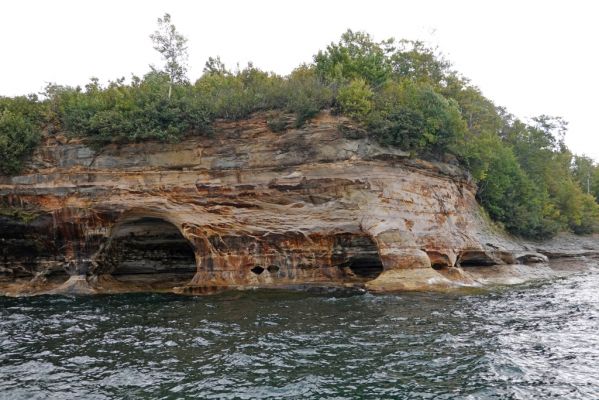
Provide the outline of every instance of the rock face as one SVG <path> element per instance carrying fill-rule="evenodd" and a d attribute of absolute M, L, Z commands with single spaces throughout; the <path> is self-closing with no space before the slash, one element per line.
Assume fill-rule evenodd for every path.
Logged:
<path fill-rule="evenodd" d="M 47 138 L 22 176 L 0 178 L 0 291 L 8 294 L 58 292 L 110 292 L 144 290 L 168 290 L 186 293 L 203 293 L 222 288 L 321 286 L 362 287 L 372 291 L 415 290 L 477 283 L 467 271 L 469 266 L 490 266 L 547 261 L 534 248 L 522 246 L 489 225 L 474 198 L 475 188 L 465 173 L 455 165 L 414 160 L 401 151 L 384 148 L 355 131 L 347 120 L 324 112 L 304 127 L 274 134 L 267 126 L 265 114 L 243 121 L 218 123 L 209 137 L 193 137 L 177 144 L 151 143 L 106 146 L 97 152 L 78 141 Z"/>

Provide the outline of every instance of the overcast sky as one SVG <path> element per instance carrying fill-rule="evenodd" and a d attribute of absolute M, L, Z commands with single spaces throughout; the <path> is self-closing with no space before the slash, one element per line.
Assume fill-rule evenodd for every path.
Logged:
<path fill-rule="evenodd" d="M 566 142 L 576 153 L 589 155 L 599 162 L 599 140 L 595 94 L 599 91 L 599 56 L 596 42 L 599 37 L 598 8 L 593 1 L 390 1 L 363 0 L 355 1 L 302 0 L 298 1 L 223 0 L 215 1 L 58 1 L 5 0 L 0 3 L 0 95 L 10 96 L 40 91 L 49 82 L 72 85 L 85 84 L 92 75 L 104 81 L 132 74 L 143 75 L 151 63 L 160 65 L 159 55 L 153 50 L 149 35 L 156 29 L 156 19 L 168 11 L 179 31 L 189 39 L 190 79 L 198 78 L 208 56 L 220 55 L 229 68 L 252 61 L 260 68 L 285 74 L 302 62 L 309 62 L 317 51 L 338 38 L 348 28 L 367 31 L 378 40 L 390 37 L 422 40 L 439 48 L 458 70 L 479 86 L 485 95 L 517 116 L 524 118 L 542 114 L 562 116 L 570 123 Z"/>

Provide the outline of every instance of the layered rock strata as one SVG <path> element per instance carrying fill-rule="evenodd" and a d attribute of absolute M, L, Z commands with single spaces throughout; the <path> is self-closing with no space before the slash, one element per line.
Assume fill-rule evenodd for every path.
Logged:
<path fill-rule="evenodd" d="M 404 152 L 381 147 L 343 118 L 323 113 L 304 127 L 276 133 L 268 128 L 266 113 L 238 122 L 217 122 L 211 135 L 191 137 L 179 143 L 148 143 L 107 146 L 96 151 L 81 142 L 59 136 L 47 137 L 21 176 L 0 178 L 0 291 L 7 294 L 71 292 L 109 292 L 164 290 L 185 293 L 205 293 L 224 288 L 353 287 L 374 291 L 415 290 L 477 284 L 482 280 L 467 270 L 474 268 L 545 263 L 547 258 L 532 247 L 518 244 L 487 223 L 475 199 L 475 186 L 457 165 L 416 160 Z"/>

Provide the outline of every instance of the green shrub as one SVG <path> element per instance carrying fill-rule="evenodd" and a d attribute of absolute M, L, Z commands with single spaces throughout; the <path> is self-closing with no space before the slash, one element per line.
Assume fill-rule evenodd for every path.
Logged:
<path fill-rule="evenodd" d="M 387 55 L 392 49 L 392 40 L 380 42 L 375 42 L 369 34 L 362 32 L 355 32 L 348 30 L 342 36 L 338 43 L 331 43 L 325 51 L 319 51 L 314 58 L 317 74 L 327 82 L 340 84 L 357 79 L 364 79 L 369 85 L 377 86 L 387 81 L 391 76 L 392 69 Z"/>
<path fill-rule="evenodd" d="M 295 113 L 296 117 L 296 126 L 300 127 L 308 120 L 313 117 L 324 108 L 330 107 L 333 101 L 333 93 L 332 89 L 323 83 L 317 75 L 314 69 L 306 65 L 302 65 L 293 71 L 286 82 L 286 107 L 287 111 Z"/>
<path fill-rule="evenodd" d="M 395 146 L 422 154 L 441 154 L 448 151 L 456 153 L 460 144 L 463 140 L 466 128 L 457 105 L 452 101 L 435 92 L 433 88 L 426 84 L 388 82 L 375 96 L 375 111 L 369 120 L 369 126 L 374 136 L 383 144 Z"/>
<path fill-rule="evenodd" d="M 45 112 L 43 105 L 39 103 L 35 97 L 17 97 L 12 99 L 6 98 L 0 98 L 0 174 L 9 175 L 17 173 L 22 169 L 24 159 L 30 155 L 41 139 L 41 124 L 44 118 Z"/>
<path fill-rule="evenodd" d="M 232 119 L 240 119 L 248 117 L 253 112 L 272 109 L 280 109 L 285 107 L 287 95 L 284 86 L 284 79 L 276 75 L 261 71 L 251 65 L 235 74 L 228 72 L 223 66 L 220 70 L 216 69 L 204 74 L 195 84 L 195 95 L 203 99 L 209 106 L 211 113 L 215 118 Z"/>
<path fill-rule="evenodd" d="M 94 79 L 85 89 L 54 86 L 50 88 L 48 95 L 63 130 L 71 134 L 85 136 L 95 144 L 132 142 L 144 140 L 157 140 L 172 141 L 192 132 L 207 131 L 210 124 L 210 111 L 206 102 L 194 95 L 192 86 L 185 84 L 173 85 L 171 97 L 168 97 L 170 81 L 168 76 L 163 73 L 151 72 L 142 79 L 134 77 L 132 85 L 125 85 L 122 80 L 112 82 L 105 88 L 100 87 Z"/>
<path fill-rule="evenodd" d="M 359 78 L 353 80 L 347 85 L 340 88 L 337 99 L 342 113 L 358 120 L 363 121 L 369 116 L 373 109 L 373 100 L 374 92 L 366 82 L 364 79 Z"/>

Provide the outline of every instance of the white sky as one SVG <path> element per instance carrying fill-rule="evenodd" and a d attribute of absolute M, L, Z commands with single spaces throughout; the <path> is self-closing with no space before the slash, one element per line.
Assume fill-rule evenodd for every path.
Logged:
<path fill-rule="evenodd" d="M 133 74 L 144 75 L 150 63 L 160 65 L 159 55 L 153 50 L 149 35 L 156 29 L 156 19 L 168 11 L 179 31 L 189 39 L 190 77 L 193 81 L 200 76 L 207 57 L 219 55 L 228 67 L 253 61 L 256 67 L 285 74 L 302 62 L 309 62 L 317 51 L 335 40 L 348 28 L 368 31 L 377 41 L 390 37 L 422 40 L 439 48 L 458 70 L 480 87 L 485 95 L 522 118 L 543 114 L 560 115 L 570 122 L 566 143 L 577 153 L 589 155 L 599 162 L 599 134 L 596 122 L 599 62 L 596 42 L 599 38 L 598 3 L 591 1 L 511 1 L 381 1 L 373 0 L 351 1 L 304 0 L 294 1 L 227 0 L 215 1 L 64 1 L 7 0 L 0 3 L 0 95 L 10 96 L 41 91 L 47 82 L 73 85 L 84 84 L 94 75 L 103 81 Z"/>

